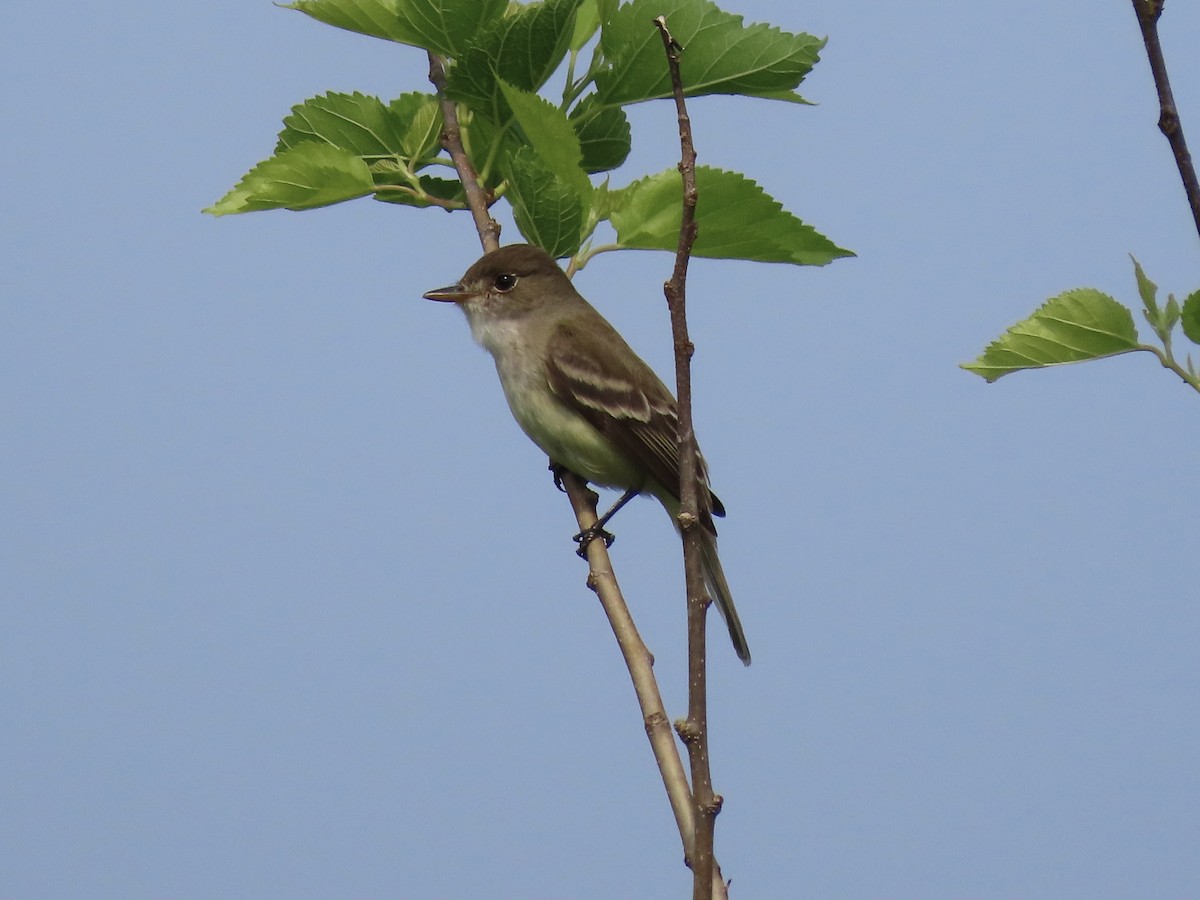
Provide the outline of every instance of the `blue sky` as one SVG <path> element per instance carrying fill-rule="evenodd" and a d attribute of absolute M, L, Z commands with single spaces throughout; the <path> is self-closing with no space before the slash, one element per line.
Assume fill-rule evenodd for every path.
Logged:
<path fill-rule="evenodd" d="M 419 295 L 456 278 L 479 253 L 468 218 L 361 201 L 325 210 L 212 219 L 199 213 L 269 151 L 289 106 L 329 89 L 393 95 L 425 85 L 420 53 L 331 29 L 266 2 L 189 4 L 131 3 L 119 18 L 101 7 L 13 6 L 3 29 L 4 192 L 0 326 L 0 888 L 11 898 L 413 897 L 636 898 L 686 896 L 690 882 L 618 655 L 573 551 L 571 511 L 505 408 L 491 364 L 454 310 Z M 739 0 L 725 9 L 831 40 L 802 91 L 817 107 L 705 98 L 691 105 L 701 162 L 741 170 L 857 257 L 816 270 L 697 260 L 690 286 L 699 436 L 728 512 L 721 551 L 756 660 L 744 670 L 714 628 L 710 686 L 714 783 L 727 800 L 717 830 L 718 855 L 738 897 L 966 898 L 1195 897 L 1200 891 L 1200 755 L 1196 519 L 1199 400 L 1146 355 L 984 382 L 956 367 L 1051 294 L 1087 284 L 1133 302 L 1132 252 L 1165 292 L 1200 288 L 1200 248 L 1157 117 L 1152 81 L 1129 3 L 795 3 Z M 676 539 L 656 503 L 636 502 L 617 519 L 614 564 L 657 666 L 669 712 L 684 712 L 683 608 Z M 670 372 L 666 253 L 602 255 L 576 283 L 661 373 Z M 1200 13 L 1169 3 L 1162 27 L 1177 98 L 1194 144 L 1200 140 Z M 677 150 L 670 107 L 645 103 L 634 111 L 635 156 L 613 183 L 672 166 Z"/>

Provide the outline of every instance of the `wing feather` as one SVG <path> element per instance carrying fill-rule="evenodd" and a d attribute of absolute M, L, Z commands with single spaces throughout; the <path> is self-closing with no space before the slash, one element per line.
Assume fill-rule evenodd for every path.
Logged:
<path fill-rule="evenodd" d="M 655 373 L 630 349 L 621 336 L 598 314 L 583 327 L 570 320 L 557 325 L 548 345 L 547 378 L 554 393 L 643 469 L 677 500 L 680 494 L 679 457 L 677 442 L 678 415 L 675 399 Z M 714 515 L 724 515 L 724 508 L 707 487 L 706 467 L 701 457 L 701 505 Z"/>

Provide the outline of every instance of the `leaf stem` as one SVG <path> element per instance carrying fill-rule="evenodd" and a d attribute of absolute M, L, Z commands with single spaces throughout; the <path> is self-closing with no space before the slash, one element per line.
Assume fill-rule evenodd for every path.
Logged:
<path fill-rule="evenodd" d="M 576 95 L 578 94 L 572 94 L 573 82 L 575 67 L 579 53 L 579 49 L 572 49 L 569 53 L 566 73 L 564 83 L 562 108 L 565 112 Z"/>
<path fill-rule="evenodd" d="M 486 181 L 490 176 L 502 146 L 505 134 L 511 129 L 513 122 L 510 120 L 501 127 L 497 133 L 494 141 L 489 149 L 489 153 L 482 166 L 480 172 L 481 177 Z"/>
<path fill-rule="evenodd" d="M 375 186 L 375 193 L 392 191 L 409 195 L 421 201 L 448 211 L 459 210 L 466 208 L 464 204 L 458 201 L 436 197 L 424 191 L 403 185 L 394 185 L 384 184 Z"/>
<path fill-rule="evenodd" d="M 602 253 L 611 252 L 624 249 L 626 248 L 618 243 L 613 243 L 591 247 L 577 255 L 572 262 L 574 272 L 582 270 L 593 258 Z"/>
<path fill-rule="evenodd" d="M 1200 377 L 1181 366 L 1175 359 L 1169 347 L 1162 349 L 1150 344 L 1139 344 L 1135 349 L 1153 353 L 1158 359 L 1163 367 L 1175 373 L 1188 385 L 1200 393 Z"/>
<path fill-rule="evenodd" d="M 578 82 L 572 82 L 571 78 L 573 73 L 574 53 L 571 60 L 572 70 L 568 74 L 568 80 L 564 86 L 563 101 L 562 107 L 564 111 L 594 82 L 598 71 L 603 67 L 603 57 L 598 44 L 593 50 L 588 69 L 580 78 Z M 601 105 L 597 104 L 592 114 L 599 110 Z"/>

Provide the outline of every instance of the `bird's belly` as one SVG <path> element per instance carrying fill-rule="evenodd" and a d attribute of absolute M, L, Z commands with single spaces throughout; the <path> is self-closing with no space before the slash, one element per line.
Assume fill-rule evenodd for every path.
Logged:
<path fill-rule="evenodd" d="M 512 414 L 524 431 L 552 460 L 592 483 L 608 487 L 628 488 L 641 485 L 643 479 L 637 468 L 606 438 L 580 415 L 563 404 L 550 390 L 544 380 L 531 373 L 531 378 L 541 382 L 521 384 L 522 378 L 506 380 L 506 395 Z"/>

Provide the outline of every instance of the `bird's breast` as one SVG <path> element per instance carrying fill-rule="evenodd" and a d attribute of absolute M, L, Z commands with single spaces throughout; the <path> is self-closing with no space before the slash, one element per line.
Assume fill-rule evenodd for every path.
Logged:
<path fill-rule="evenodd" d="M 475 337 L 493 356 L 501 383 L 512 414 L 527 436 L 553 460 L 593 483 L 604 486 L 626 488 L 640 486 L 643 479 L 639 469 L 590 423 L 554 393 L 546 376 L 545 349 L 507 323 L 488 323 L 479 328 L 471 328 Z"/>

